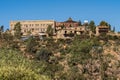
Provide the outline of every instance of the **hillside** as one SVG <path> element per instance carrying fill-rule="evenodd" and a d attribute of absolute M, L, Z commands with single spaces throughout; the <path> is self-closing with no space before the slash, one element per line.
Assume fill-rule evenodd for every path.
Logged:
<path fill-rule="evenodd" d="M 43 40 L 39 40 L 33 37 L 32 36 L 25 40 L 15 39 L 13 35 L 7 34 L 7 39 L 5 36 L 1 39 L 0 40 L 0 64 L 1 62 L 0 71 L 0 79 L 9 80 L 29 80 L 79 80 L 119 80 L 120 78 L 120 54 L 119 56 L 120 50 L 120 41 L 119 43 L 120 38 L 116 36 L 103 35 L 98 37 L 94 36 L 90 37 L 87 35 L 75 36 L 74 38 L 70 39 L 54 39 L 50 37 L 47 38 Z"/>

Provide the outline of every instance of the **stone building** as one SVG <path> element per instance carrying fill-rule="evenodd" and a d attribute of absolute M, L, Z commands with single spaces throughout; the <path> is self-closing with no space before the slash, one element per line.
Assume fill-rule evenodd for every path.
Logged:
<path fill-rule="evenodd" d="M 82 25 L 83 26 L 79 26 L 80 24 L 79 22 L 71 20 L 73 19 L 71 18 L 70 17 L 67 21 L 61 22 L 57 22 L 53 20 L 33 20 L 17 21 L 11 21 L 10 24 L 10 30 L 14 35 L 14 27 L 16 23 L 20 22 L 21 26 L 21 31 L 23 34 L 23 36 L 26 36 L 32 34 L 30 35 L 37 36 L 35 35 L 39 36 L 37 35 L 42 36 L 47 35 L 47 34 L 46 32 L 49 25 L 52 26 L 54 32 L 52 33 L 54 33 L 54 37 L 59 38 L 74 37 L 75 34 L 81 35 L 82 34 L 85 32 L 86 32 L 86 26 Z"/>
<path fill-rule="evenodd" d="M 76 21 L 73 21 L 72 18 L 70 18 L 66 21 L 62 22 L 57 22 L 55 23 L 56 27 L 55 26 L 56 32 L 57 36 L 56 34 L 57 38 L 68 38 L 75 37 L 73 36 L 77 34 L 78 35 L 84 34 L 82 33 L 86 32 L 86 26 L 80 26 L 80 23 Z"/>
<path fill-rule="evenodd" d="M 65 28 L 70 27 L 78 27 L 79 26 L 79 22 L 71 20 L 73 19 L 71 18 L 70 17 L 67 21 L 61 22 L 56 22 L 56 27 L 67 27 Z"/>
<path fill-rule="evenodd" d="M 80 35 L 81 35 L 86 32 L 86 27 L 84 26 L 78 26 L 76 27 L 70 27 L 62 29 L 57 30 L 57 31 L 56 35 L 57 33 L 57 38 L 64 38 L 65 39 L 66 38 L 70 38 L 75 36 L 73 35 L 77 35 L 75 34 Z"/>
<path fill-rule="evenodd" d="M 42 36 L 44 32 L 45 35 L 46 33 L 47 28 L 49 25 L 53 27 L 51 28 L 55 28 L 55 21 L 53 20 L 26 20 L 24 21 L 11 21 L 10 24 L 10 29 L 13 34 L 14 32 L 14 27 L 16 23 L 20 22 L 21 26 L 21 33 L 22 31 L 23 35 L 25 35 L 25 36 L 29 33 L 33 35 L 40 35 L 42 32 Z"/>
<path fill-rule="evenodd" d="M 108 26 L 97 26 L 96 29 L 96 35 L 98 36 L 102 33 L 108 33 L 110 31 Z"/>

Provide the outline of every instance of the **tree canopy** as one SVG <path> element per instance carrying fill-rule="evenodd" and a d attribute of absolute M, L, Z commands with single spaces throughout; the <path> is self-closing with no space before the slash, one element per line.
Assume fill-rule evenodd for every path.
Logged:
<path fill-rule="evenodd" d="M 109 26 L 109 24 L 105 21 L 101 21 L 99 25 L 102 26 Z"/>
<path fill-rule="evenodd" d="M 51 25 L 49 25 L 46 32 L 49 36 L 53 35 L 53 29 Z"/>
<path fill-rule="evenodd" d="M 95 32 L 96 26 L 94 21 L 90 21 L 89 26 L 88 26 L 91 31 L 94 32 Z"/>
<path fill-rule="evenodd" d="M 15 38 L 20 39 L 22 34 L 21 31 L 21 26 L 20 22 L 19 22 L 15 24 L 14 29 L 15 32 L 14 33 Z"/>

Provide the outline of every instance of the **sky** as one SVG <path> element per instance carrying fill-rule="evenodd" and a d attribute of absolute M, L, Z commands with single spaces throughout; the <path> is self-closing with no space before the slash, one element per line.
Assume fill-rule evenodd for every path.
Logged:
<path fill-rule="evenodd" d="M 71 18 L 76 21 L 82 20 L 80 21 L 84 22 L 84 20 L 89 20 L 87 21 L 95 20 L 93 21 L 97 24 L 95 25 L 99 25 L 100 21 L 104 20 L 105 21 L 111 24 L 112 27 L 115 27 L 116 31 L 120 31 L 120 0 L 0 0 L 0 26 L 3 25 L 4 25 L 5 29 L 9 28 L 9 22 L 15 20 L 49 20 L 62 21 L 66 21 L 69 17 L 73 17 Z"/>

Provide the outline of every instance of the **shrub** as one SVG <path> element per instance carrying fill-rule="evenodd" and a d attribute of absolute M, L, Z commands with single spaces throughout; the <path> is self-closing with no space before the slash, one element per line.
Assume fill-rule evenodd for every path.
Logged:
<path fill-rule="evenodd" d="M 41 49 L 37 51 L 36 56 L 37 59 L 40 60 L 48 61 L 50 57 L 52 54 L 53 53 L 49 50 L 45 48 L 41 48 Z"/>
<path fill-rule="evenodd" d="M 45 77 L 46 76 L 42 76 L 36 73 L 30 69 L 25 67 L 20 66 L 16 67 L 4 66 L 2 67 L 0 67 L 0 79 L 5 80 L 46 80 Z"/>
<path fill-rule="evenodd" d="M 22 55 L 21 56 L 20 52 L 7 49 L 0 49 L 0 64 L 1 62 L 0 69 L 0 80 L 49 80 L 49 78 L 47 76 L 41 75 L 39 73 L 41 69 L 41 68 L 38 63 L 37 65 L 36 62 L 32 60 L 30 60 L 26 58 Z"/>

